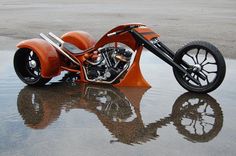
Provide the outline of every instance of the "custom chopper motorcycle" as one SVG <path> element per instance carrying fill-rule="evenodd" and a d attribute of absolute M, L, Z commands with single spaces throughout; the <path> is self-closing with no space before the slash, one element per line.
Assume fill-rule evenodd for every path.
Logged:
<path fill-rule="evenodd" d="M 41 39 L 31 39 L 20 42 L 17 46 L 19 48 L 16 52 L 14 58 L 14 66 L 16 73 L 21 80 L 25 83 L 32 86 L 40 86 L 45 84 L 63 71 L 68 71 L 71 75 L 76 76 L 78 81 L 83 82 L 91 82 L 107 84 L 111 84 L 115 86 L 124 86 L 151 87 L 143 77 L 141 72 L 139 63 L 143 48 L 145 48 L 173 67 L 174 76 L 182 87 L 190 91 L 200 93 L 207 93 L 216 89 L 222 82 L 224 78 L 226 69 L 224 58 L 218 49 L 213 45 L 207 42 L 201 41 L 193 41 L 181 48 L 175 53 L 172 51 L 159 40 L 159 35 L 143 24 L 126 24 L 118 26 L 106 33 L 101 39 L 96 42 L 88 33 L 81 31 L 77 31 L 69 32 L 59 37 L 52 33 L 44 34 L 40 33 Z"/>

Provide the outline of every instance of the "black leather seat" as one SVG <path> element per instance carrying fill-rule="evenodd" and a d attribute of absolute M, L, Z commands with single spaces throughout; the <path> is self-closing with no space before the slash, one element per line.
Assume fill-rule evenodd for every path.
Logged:
<path fill-rule="evenodd" d="M 84 52 L 78 48 L 74 45 L 70 43 L 66 42 L 64 42 L 61 46 L 62 49 L 66 51 L 68 51 L 75 54 L 81 54 Z"/>

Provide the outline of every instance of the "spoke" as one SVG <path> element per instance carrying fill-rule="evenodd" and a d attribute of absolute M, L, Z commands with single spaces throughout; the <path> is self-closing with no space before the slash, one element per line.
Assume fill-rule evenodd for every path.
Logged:
<path fill-rule="evenodd" d="M 214 124 L 206 122 L 204 122 L 205 125 L 209 125 L 214 126 Z"/>
<path fill-rule="evenodd" d="M 33 53 L 32 58 L 33 59 L 36 61 L 38 59 L 35 53 Z"/>
<path fill-rule="evenodd" d="M 190 78 L 189 77 L 185 77 L 185 79 L 188 83 L 190 80 Z"/>
<path fill-rule="evenodd" d="M 30 71 L 29 74 L 31 77 L 28 78 L 37 78 L 38 76 L 33 72 L 35 71 Z"/>
<path fill-rule="evenodd" d="M 200 106 L 205 104 L 204 100 L 200 100 L 199 98 L 199 103 L 198 103 Z"/>
<path fill-rule="evenodd" d="M 41 68 L 38 67 L 34 68 L 34 73 L 37 72 L 37 74 L 35 75 L 39 76 L 40 74 L 40 69 Z"/>
<path fill-rule="evenodd" d="M 201 72 L 206 78 L 207 84 L 209 84 L 210 83 L 208 78 L 207 74 L 205 74 L 202 70 Z"/>
<path fill-rule="evenodd" d="M 29 64 L 27 66 L 29 73 L 32 77 L 37 78 L 40 74 L 40 69 L 37 65 L 35 68 L 30 67 Z"/>
<path fill-rule="evenodd" d="M 201 48 L 197 49 L 197 52 L 195 56 L 197 64 L 199 64 L 198 56 L 200 49 Z"/>
<path fill-rule="evenodd" d="M 31 52 L 29 56 L 31 57 L 31 60 L 37 61 L 38 59 L 37 55 L 32 51 Z"/>
<path fill-rule="evenodd" d="M 201 120 L 200 125 L 201 125 L 203 134 L 205 134 L 205 128 L 202 121 Z"/>
<path fill-rule="evenodd" d="M 32 79 L 29 77 L 24 77 L 25 80 L 30 81 Z"/>
<path fill-rule="evenodd" d="M 186 54 L 187 56 L 191 58 L 194 62 L 194 64 L 197 64 L 193 56 L 192 56 L 187 53 Z"/>
<path fill-rule="evenodd" d="M 40 69 L 37 65 L 34 69 L 36 70 L 34 71 L 38 71 L 39 73 Z"/>
<path fill-rule="evenodd" d="M 208 104 L 207 103 L 204 109 L 205 114 L 206 113 L 207 107 L 210 105 Z"/>
<path fill-rule="evenodd" d="M 215 118 L 215 114 L 206 113 L 205 116 L 206 116 L 210 117 Z"/>
<path fill-rule="evenodd" d="M 197 76 L 197 80 L 199 81 L 199 85 L 202 86 L 202 85 L 199 79 L 199 76 Z"/>
<path fill-rule="evenodd" d="M 197 75 L 195 73 L 191 76 L 194 76 L 192 77 L 196 79 L 197 77 Z"/>
<path fill-rule="evenodd" d="M 206 51 L 204 59 L 200 64 L 201 66 L 207 59 L 208 52 Z"/>
<path fill-rule="evenodd" d="M 209 64 L 216 65 L 217 65 L 215 61 L 214 63 L 212 62 L 208 62 L 204 64 L 201 65 L 204 66 Z"/>
<path fill-rule="evenodd" d="M 29 58 L 33 59 L 33 53 L 32 50 L 29 54 Z"/>
<path fill-rule="evenodd" d="M 217 73 L 217 71 L 208 71 L 204 69 L 201 70 L 204 71 L 209 74 Z"/>
<path fill-rule="evenodd" d="M 33 68 L 30 67 L 29 62 L 26 66 L 27 69 L 31 71 L 33 71 Z"/>
<path fill-rule="evenodd" d="M 192 125 L 194 121 L 192 119 L 190 123 L 185 125 L 186 126 L 191 126 Z"/>
<path fill-rule="evenodd" d="M 34 71 L 34 74 L 38 76 L 39 76 L 39 75 L 38 71 Z"/>
<path fill-rule="evenodd" d="M 200 83 L 199 78 L 195 73 L 191 73 L 191 75 L 193 78 L 198 80 L 199 81 L 199 85 L 202 86 L 201 81 Z M 188 79 L 184 79 L 189 83 L 190 80 L 193 82 L 189 77 L 185 77 L 189 79 L 187 80 Z"/>
<path fill-rule="evenodd" d="M 193 126 L 194 130 L 194 133 L 197 134 L 196 123 L 196 119 Z"/>

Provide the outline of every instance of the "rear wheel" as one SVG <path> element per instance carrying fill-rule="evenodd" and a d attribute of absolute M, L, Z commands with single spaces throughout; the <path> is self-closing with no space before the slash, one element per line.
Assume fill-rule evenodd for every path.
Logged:
<path fill-rule="evenodd" d="M 25 83 L 29 85 L 36 86 L 41 86 L 45 84 L 51 80 L 51 78 L 45 78 L 41 77 L 41 68 L 40 61 L 36 53 L 30 49 L 26 48 L 21 48 L 23 49 L 19 49 L 15 54 L 14 59 L 14 65 L 15 71 L 19 78 Z"/>
<path fill-rule="evenodd" d="M 176 79 L 181 86 L 189 91 L 195 92 L 198 93 L 207 93 L 212 91 L 216 89 L 222 82 L 225 76 L 226 68 L 225 62 L 223 57 L 219 50 L 213 45 L 207 42 L 201 41 L 194 41 L 189 43 L 177 51 L 174 58 L 174 62 L 175 62 L 180 65 L 195 79 L 200 83 L 197 84 L 194 82 L 187 76 L 182 72 L 175 68 L 173 68 L 173 71 Z"/>

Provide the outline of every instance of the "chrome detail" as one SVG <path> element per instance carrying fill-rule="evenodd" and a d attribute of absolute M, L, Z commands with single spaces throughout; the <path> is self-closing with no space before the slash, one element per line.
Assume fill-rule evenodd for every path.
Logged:
<path fill-rule="evenodd" d="M 117 34 L 117 32 L 113 32 L 108 34 L 107 33 L 107 37 L 109 37 L 113 36 Z"/>
<path fill-rule="evenodd" d="M 118 60 L 114 66 L 115 69 L 117 66 L 120 62 L 120 59 L 119 62 Z"/>
<path fill-rule="evenodd" d="M 96 62 L 92 62 L 88 60 L 85 61 L 92 65 L 99 65 L 104 59 L 101 55 L 101 59 Z"/>
<path fill-rule="evenodd" d="M 151 38 L 150 43 L 151 43 L 156 46 L 158 47 L 162 47 L 161 46 L 159 43 L 160 41 L 158 37 L 156 37 L 152 39 Z"/>
<path fill-rule="evenodd" d="M 108 78 L 111 77 L 111 74 L 108 70 L 106 73 L 105 71 L 104 77 Z"/>
<path fill-rule="evenodd" d="M 47 34 L 62 44 L 65 42 L 60 38 L 51 32 L 50 32 Z"/>
<path fill-rule="evenodd" d="M 124 56 L 120 55 L 116 55 L 115 58 L 124 62 L 129 62 L 129 60 Z"/>
<path fill-rule="evenodd" d="M 125 66 L 123 70 L 111 81 L 105 81 L 94 79 L 90 79 L 88 78 L 86 70 L 84 66 L 82 66 L 84 71 L 86 80 L 90 82 L 95 82 L 99 83 L 112 84 L 116 79 L 117 81 L 117 77 L 118 78 L 129 68 L 128 64 L 127 66 Z"/>
<path fill-rule="evenodd" d="M 35 68 L 37 65 L 36 61 L 35 60 L 31 60 L 30 62 L 29 60 L 29 65 L 31 68 Z"/>
<path fill-rule="evenodd" d="M 196 72 L 197 71 L 198 72 L 202 70 L 202 66 L 199 64 L 194 64 L 193 67 L 193 71 Z"/>
<path fill-rule="evenodd" d="M 105 53 L 101 53 L 101 54 L 105 60 L 107 64 L 108 67 L 111 67 L 112 66 L 110 61 L 108 57 L 107 56 L 107 52 Z"/>

